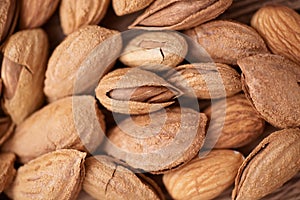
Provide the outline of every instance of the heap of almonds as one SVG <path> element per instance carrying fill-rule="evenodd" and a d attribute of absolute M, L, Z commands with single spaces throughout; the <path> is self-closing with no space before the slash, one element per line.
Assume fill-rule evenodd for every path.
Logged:
<path fill-rule="evenodd" d="M 0 0 L 0 64 L 1 68 L 0 151 L 0 199 L 26 200 L 31 199 L 89 200 L 94 199 L 123 199 L 160 200 L 167 199 L 198 200 L 259 200 L 299 199 L 300 193 L 300 0 L 127 0 L 31 0 Z"/>

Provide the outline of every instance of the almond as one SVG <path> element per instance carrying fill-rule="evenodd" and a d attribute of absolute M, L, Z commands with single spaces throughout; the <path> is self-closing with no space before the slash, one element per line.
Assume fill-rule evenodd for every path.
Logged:
<path fill-rule="evenodd" d="M 235 182 L 235 187 L 232 196 L 233 200 L 257 200 L 273 192 L 298 173 L 300 169 L 300 129 L 285 129 L 273 133 L 262 141 L 247 157 L 239 169 Z"/>
<path fill-rule="evenodd" d="M 88 0 L 90 1 L 82 0 L 75 0 L 77 1 L 69 0 L 62 0 L 60 5 L 59 12 L 61 25 L 64 33 L 67 35 L 82 27 L 86 25 L 97 25 L 105 15 L 109 5 L 110 1 L 111 0 Z"/>
<path fill-rule="evenodd" d="M 44 1 L 36 0 L 30 0 L 32 1 L 24 0 L 20 0 L 20 19 L 19 24 L 21 29 L 26 29 L 39 27 L 43 25 L 52 15 L 55 11 L 60 1 L 61 0 L 42 0 Z"/>
<path fill-rule="evenodd" d="M 252 18 L 251 24 L 260 34 L 265 40 L 268 46 L 273 53 L 284 56 L 299 64 L 300 64 L 300 48 L 298 44 L 300 43 L 300 16 L 297 12 L 290 8 L 286 6 L 278 5 L 268 5 L 258 10 Z"/>
<path fill-rule="evenodd" d="M 12 182 L 14 178 L 16 171 L 14 167 L 14 163 L 16 158 L 15 154 L 11 153 L 0 153 L 0 170 L 1 168 L 0 175 L 0 192 L 1 194 L 4 190 L 5 189 L 9 187 L 9 186 Z"/>
<path fill-rule="evenodd" d="M 182 168 L 166 174 L 163 177 L 163 181 L 168 191 L 174 199 L 190 200 L 207 199 L 212 199 L 220 194 L 233 183 L 238 170 L 244 159 L 242 155 L 239 152 L 231 150 L 214 150 L 210 152 L 203 152 L 204 155 L 195 158 Z"/>
<path fill-rule="evenodd" d="M 8 151 L 15 152 L 18 156 L 21 162 L 25 163 L 37 157 L 46 153 L 60 149 L 76 149 L 82 151 L 86 151 L 93 152 L 99 145 L 102 141 L 105 127 L 103 114 L 98 109 L 95 101 L 92 96 L 76 96 L 65 98 L 50 104 L 41 109 L 33 114 L 17 127 L 13 136 L 6 142 L 2 148 L 3 150 Z"/>
<path fill-rule="evenodd" d="M 198 42 L 207 52 L 210 55 L 214 62 L 218 62 L 227 64 L 236 65 L 238 59 L 257 54 L 262 53 L 268 53 L 266 45 L 260 35 L 251 27 L 241 23 L 233 21 L 223 20 L 215 20 L 185 31 L 184 33 L 191 37 L 193 40 Z"/>
<path fill-rule="evenodd" d="M 15 180 L 9 188 L 5 191 L 8 196 L 14 200 L 45 199 L 50 199 L 71 200 L 76 199 L 81 189 L 85 173 L 84 168 L 84 160 L 87 154 L 74 150 L 64 150 L 66 149 L 52 152 L 39 157 L 23 166 L 18 169 Z"/>

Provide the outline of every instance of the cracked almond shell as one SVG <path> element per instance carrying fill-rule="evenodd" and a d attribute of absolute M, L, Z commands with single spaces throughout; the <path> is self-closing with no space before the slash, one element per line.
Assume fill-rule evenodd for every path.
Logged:
<path fill-rule="evenodd" d="M 296 129 L 286 129 L 274 132 L 260 143 L 247 157 L 241 166 L 235 181 L 235 187 L 232 194 L 232 200 L 257 200 L 276 190 L 298 173 L 300 169 L 300 128 Z"/>
<path fill-rule="evenodd" d="M 173 0 L 156 0 L 128 27 L 131 28 L 135 28 L 153 30 L 182 30 L 197 26 L 198 25 L 213 19 L 220 15 L 222 13 L 232 4 L 232 0 Z"/>
<path fill-rule="evenodd" d="M 100 81 L 95 91 L 97 99 L 99 99 L 100 103 L 109 110 L 114 112 L 126 114 L 144 114 L 155 111 L 168 106 L 175 103 L 175 98 L 181 95 L 181 91 L 154 73 L 144 70 L 137 68 L 121 68 L 113 71 L 104 76 Z"/>
<path fill-rule="evenodd" d="M 206 134 L 205 130 L 207 122 L 207 118 L 204 114 L 188 108 L 180 107 L 175 106 L 145 115 L 138 115 L 127 118 L 111 129 L 107 133 L 107 138 L 102 148 L 110 155 L 125 162 L 132 167 L 138 169 L 155 174 L 161 174 L 173 170 L 182 166 L 195 157 L 202 146 L 204 142 L 205 134 Z"/>
<path fill-rule="evenodd" d="M 15 154 L 11 153 L 0 153 L 0 191 L 1 194 L 4 190 L 5 189 L 9 187 L 9 186 L 12 182 L 16 173 L 16 171 L 14 167 L 14 163 L 16 158 Z"/>
<path fill-rule="evenodd" d="M 63 32 L 67 35 L 82 27 L 86 25 L 97 25 L 105 15 L 109 5 L 110 1 L 111 0 L 88 0 L 90 1 L 82 0 L 75 0 L 77 1 L 69 0 L 62 0 L 60 6 L 59 11 L 61 26 L 63 30 Z"/>
<path fill-rule="evenodd" d="M 39 157 L 26 164 L 18 169 L 15 180 L 9 188 L 5 192 L 9 197 L 15 200 L 24 200 L 35 199 L 39 200 L 46 199 L 53 200 L 57 199 L 64 200 L 71 200 L 76 199 L 82 187 L 82 183 L 85 175 L 84 164 L 86 153 L 75 150 L 68 149 L 63 149 L 52 152 Z"/>
<path fill-rule="evenodd" d="M 274 126 L 280 128 L 287 128 L 300 127 L 300 84 L 300 66 L 281 56 L 269 54 L 261 54 L 238 60 L 238 64 L 242 71 L 242 79 L 243 89 L 247 97 L 252 103 L 255 108 L 265 120 Z"/>
<path fill-rule="evenodd" d="M 237 151 L 229 150 L 213 150 L 209 152 L 201 152 L 203 153 L 202 157 L 200 153 L 200 155 L 192 160 L 186 165 L 180 169 L 174 171 L 163 175 L 163 182 L 167 190 L 171 195 L 175 199 L 189 200 L 212 199 L 216 197 L 220 194 L 233 183 L 238 170 L 244 159 L 243 155 Z"/>
<path fill-rule="evenodd" d="M 162 193 L 160 189 L 155 182 L 141 174 L 136 174 L 128 168 L 125 164 L 118 161 L 107 156 L 95 156 L 87 159 L 85 163 L 86 169 L 86 174 L 85 179 L 83 185 L 83 189 L 90 195 L 96 199 L 100 200 L 105 199 L 109 200 L 120 199 L 128 200 L 135 199 L 152 200 L 157 200 L 164 199 Z"/>
<path fill-rule="evenodd" d="M 48 55 L 48 47 L 49 47 L 47 35 L 42 29 L 32 29 L 30 30 L 24 30 L 16 33 L 7 40 L 3 48 L 4 56 L 1 71 L 1 77 L 3 81 L 3 105 L 4 109 L 11 117 L 14 123 L 19 124 L 37 109 L 41 107 L 44 101 L 44 96 L 43 91 L 46 66 Z"/>
<path fill-rule="evenodd" d="M 52 102 L 64 97 L 74 95 L 91 94 L 94 90 L 101 76 L 109 70 L 113 65 L 122 48 L 122 42 L 118 31 L 108 29 L 94 25 L 89 25 L 79 29 L 66 37 L 64 41 L 59 44 L 53 52 L 49 59 L 46 74 L 44 91 L 49 101 Z"/>
<path fill-rule="evenodd" d="M 261 53 L 268 53 L 267 47 L 262 38 L 253 28 L 244 24 L 238 22 L 225 20 L 215 20 L 210 22 L 209 22 L 185 31 L 184 33 L 191 37 L 195 41 L 199 43 L 207 52 L 215 62 L 223 63 L 227 64 L 236 65 L 238 59 Z"/>
<path fill-rule="evenodd" d="M 183 61 L 188 50 L 188 46 L 186 41 L 184 37 L 179 34 L 175 32 L 160 31 L 152 32 L 143 32 L 139 35 L 130 40 L 124 49 L 120 57 L 120 61 L 127 66 L 132 67 L 147 67 L 151 70 L 152 66 L 156 70 L 163 70 L 164 65 L 167 67 L 174 67 Z M 157 69 L 155 67 L 158 65 Z"/>
<path fill-rule="evenodd" d="M 300 33 L 300 15 L 294 10 L 286 6 L 278 5 L 267 5 L 258 10 L 253 16 L 251 21 L 251 25 L 256 29 L 265 40 L 268 46 L 273 53 L 284 56 L 292 60 L 300 65 L 300 45 L 299 47 L 300 39 L 299 35 Z"/>
<path fill-rule="evenodd" d="M 75 149 L 83 151 L 93 152 L 99 145 L 102 141 L 104 134 L 105 125 L 104 121 L 104 117 L 101 112 L 97 107 L 95 100 L 92 96 L 76 96 L 65 98 L 47 105 L 33 114 L 17 127 L 13 136 L 3 145 L 2 150 L 16 153 L 21 163 L 25 163 L 37 157 L 46 153 L 60 149 Z"/>

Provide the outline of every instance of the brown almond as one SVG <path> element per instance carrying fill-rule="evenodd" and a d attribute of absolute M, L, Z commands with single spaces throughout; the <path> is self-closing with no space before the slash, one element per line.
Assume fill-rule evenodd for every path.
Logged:
<path fill-rule="evenodd" d="M 85 173 L 84 168 L 84 161 L 87 154 L 76 150 L 68 150 L 64 149 L 52 152 L 39 157 L 26 164 L 18 169 L 15 180 L 9 188 L 5 192 L 9 197 L 15 200 L 44 199 L 50 199 L 71 200 L 76 199 L 81 189 Z"/>
<path fill-rule="evenodd" d="M 9 116 L 1 116 L 0 119 L 0 147 L 13 133 L 15 128 L 15 124 L 14 124 Z"/>
<path fill-rule="evenodd" d="M 214 104 L 213 111 L 211 106 L 204 110 L 204 112 L 210 120 L 208 132 L 209 133 L 206 138 L 205 145 L 206 147 L 215 148 L 238 148 L 246 145 L 254 141 L 263 133 L 264 129 L 265 122 L 260 116 L 243 94 L 239 94 L 229 98 L 220 100 Z M 225 120 L 221 112 L 223 111 L 227 114 L 225 114 Z"/>
<path fill-rule="evenodd" d="M 233 0 L 196 0 L 192 1 L 184 0 L 156 0 L 146 9 L 144 13 L 135 20 L 129 27 L 130 28 L 150 29 L 171 30 L 182 30 L 186 29 L 191 28 L 215 18 L 225 11 L 231 4 Z"/>
<path fill-rule="evenodd" d="M 230 150 L 214 150 L 210 152 L 203 152 L 204 156 L 200 155 L 192 160 L 186 165 L 182 168 L 166 174 L 164 174 L 163 179 L 164 184 L 171 195 L 174 199 L 190 200 L 207 199 L 212 199 L 220 194 L 233 183 L 238 170 L 244 159 L 243 155 L 236 151 Z"/>
<path fill-rule="evenodd" d="M 11 36 L 6 42 L 4 48 L 3 46 L 4 57 L 1 70 L 1 77 L 3 81 L 3 92 L 4 90 L 3 99 L 4 103 L 3 105 L 5 110 L 11 117 L 14 123 L 19 124 L 27 117 L 36 110 L 41 107 L 44 101 L 44 96 L 43 91 L 46 66 L 48 55 L 48 47 L 49 47 L 47 35 L 42 29 L 32 29 L 18 32 Z"/>
<path fill-rule="evenodd" d="M 24 0 L 20 0 L 20 17 L 19 24 L 21 29 L 26 29 L 39 27 L 43 25 L 52 15 L 55 11 L 60 1 L 61 0 L 42 0 L 44 1 L 36 0 L 30 0 L 32 1 Z"/>
<path fill-rule="evenodd" d="M 240 168 L 235 181 L 235 187 L 232 196 L 232 200 L 253 200 L 260 199 L 280 187 L 298 173 L 300 169 L 300 129 L 286 129 L 272 133 L 262 141 L 247 157 Z"/>
<path fill-rule="evenodd" d="M 12 181 L 13 181 L 16 171 L 14 167 L 14 163 L 16 158 L 15 154 L 11 153 L 0 153 L 0 191 L 1 194 L 4 190 L 4 189 L 8 188 Z"/>
<path fill-rule="evenodd" d="M 182 166 L 192 159 L 198 152 L 203 145 L 205 134 L 205 129 L 207 121 L 207 117 L 203 114 L 188 108 L 173 107 L 152 113 L 148 115 L 138 115 L 127 118 L 119 123 L 107 133 L 108 140 L 104 144 L 103 149 L 110 155 L 119 159 L 123 160 L 132 167 L 156 174 L 166 172 Z"/>
<path fill-rule="evenodd" d="M 61 25 L 64 33 L 67 35 L 82 27 L 86 25 L 97 25 L 105 15 L 109 5 L 110 1 L 111 0 L 88 0 L 90 1 L 82 0 L 75 0 L 77 1 L 69 0 L 62 0 L 60 5 L 59 12 Z"/>
<path fill-rule="evenodd" d="M 297 175 L 296 175 L 282 186 L 270 194 L 262 198 L 262 200 L 280 200 L 285 199 L 290 200 L 297 199 L 300 195 L 300 173 L 299 171 Z"/>
<path fill-rule="evenodd" d="M 255 108 L 267 122 L 278 128 L 300 127 L 300 91 L 299 87 L 300 79 L 300 66 L 281 56 L 269 54 L 261 54 L 238 60 L 238 64 L 243 73 L 242 79 L 243 89 L 247 97 L 252 103 Z"/>
<path fill-rule="evenodd" d="M 268 5 L 258 10 L 252 18 L 251 24 L 260 34 L 265 40 L 268 46 L 273 53 L 284 56 L 299 64 L 300 64 L 300 48 L 298 44 L 300 43 L 300 39 L 299 35 L 300 31 L 300 16 L 297 12 L 290 8 L 286 6 L 278 5 Z"/>
<path fill-rule="evenodd" d="M 93 152 L 99 145 L 102 141 L 105 127 L 103 114 L 98 109 L 95 101 L 92 96 L 76 96 L 72 97 L 68 97 L 47 105 L 33 114 L 17 127 L 14 134 L 4 145 L 2 149 L 6 151 L 15 152 L 23 164 L 37 157 L 46 153 L 60 149 L 75 149 L 83 151 Z"/>
<path fill-rule="evenodd" d="M 100 200 L 105 199 L 110 200 L 117 199 L 132 200 L 130 199 L 158 200 L 163 199 L 162 192 L 156 184 L 155 182 L 148 183 L 147 180 L 149 180 L 144 175 L 140 174 L 136 174 L 128 168 L 125 164 L 118 161 L 107 156 L 102 156 L 101 155 L 88 158 L 85 163 L 86 169 L 86 174 L 85 179 L 83 185 L 83 189 L 89 194 L 96 199 Z"/>
<path fill-rule="evenodd" d="M 112 0 L 112 5 L 115 12 L 118 16 L 122 16 L 128 14 L 136 12 L 145 8 L 151 4 L 154 0 Z"/>
<path fill-rule="evenodd" d="M 168 106 L 174 103 L 175 98 L 181 95 L 181 91 L 176 88 L 160 77 L 154 73 L 144 70 L 137 68 L 121 68 L 113 71 L 104 76 L 100 81 L 95 91 L 97 99 L 99 99 L 100 103 L 104 106 L 109 110 L 115 112 L 126 114 L 146 114 L 160 109 Z"/>
<path fill-rule="evenodd" d="M 221 20 L 216 20 L 207 23 L 185 31 L 184 33 L 191 37 L 193 40 L 198 42 L 207 52 L 215 62 L 223 63 L 227 64 L 236 65 L 238 59 L 257 54 L 262 53 L 268 53 L 267 48 L 263 40 L 259 34 L 251 27 L 241 23 L 233 21 Z"/>
<path fill-rule="evenodd" d="M 49 101 L 51 102 L 67 96 L 82 94 L 91 94 L 94 90 L 101 76 L 105 73 L 112 67 L 120 52 L 122 47 L 122 42 L 119 32 L 94 25 L 89 25 L 78 30 L 67 36 L 65 40 L 58 45 L 49 59 L 46 73 L 45 86 L 44 91 Z"/>
<path fill-rule="evenodd" d="M 166 76 L 166 80 L 174 85 L 183 91 L 185 95 L 192 97 L 196 97 L 200 99 L 213 99 L 231 96 L 241 91 L 242 89 L 241 81 L 239 73 L 234 69 L 226 64 L 216 63 L 194 63 L 177 66 L 174 70 L 169 72 Z"/>

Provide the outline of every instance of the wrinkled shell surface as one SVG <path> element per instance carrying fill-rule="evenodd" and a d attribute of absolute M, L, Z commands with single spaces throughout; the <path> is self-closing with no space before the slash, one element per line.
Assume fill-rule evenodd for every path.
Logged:
<path fill-rule="evenodd" d="M 85 173 L 84 168 L 84 160 L 87 154 L 74 150 L 57 150 L 59 151 L 52 152 L 39 157 L 23 166 L 18 169 L 15 180 L 5 193 L 14 200 L 25 200 L 34 199 L 41 200 L 46 199 L 53 200 L 57 199 L 64 200 L 72 200 L 76 198 L 81 189 Z"/>
<path fill-rule="evenodd" d="M 236 65 L 238 59 L 261 53 L 268 53 L 267 48 L 262 38 L 253 28 L 243 24 L 236 22 L 232 21 L 220 20 L 214 20 L 216 21 L 209 22 L 183 32 L 199 43 L 207 52 L 215 62 L 225 63 L 227 64 Z"/>
<path fill-rule="evenodd" d="M 96 149 L 103 139 L 105 126 L 103 116 L 99 110 L 95 110 L 95 101 L 93 97 L 89 96 L 76 96 L 72 97 L 68 97 L 47 105 L 32 115 L 16 128 L 14 135 L 5 143 L 2 149 L 8 151 L 15 152 L 23 164 L 43 154 L 60 149 L 76 149 L 82 151 L 87 151 L 92 152 Z"/>
<path fill-rule="evenodd" d="M 299 172 L 300 168 L 300 129 L 285 129 L 273 133 L 262 141 L 247 157 L 240 168 L 235 181 L 235 187 L 232 196 L 232 200 L 254 200 L 259 199 L 274 191 L 280 187 Z"/>

